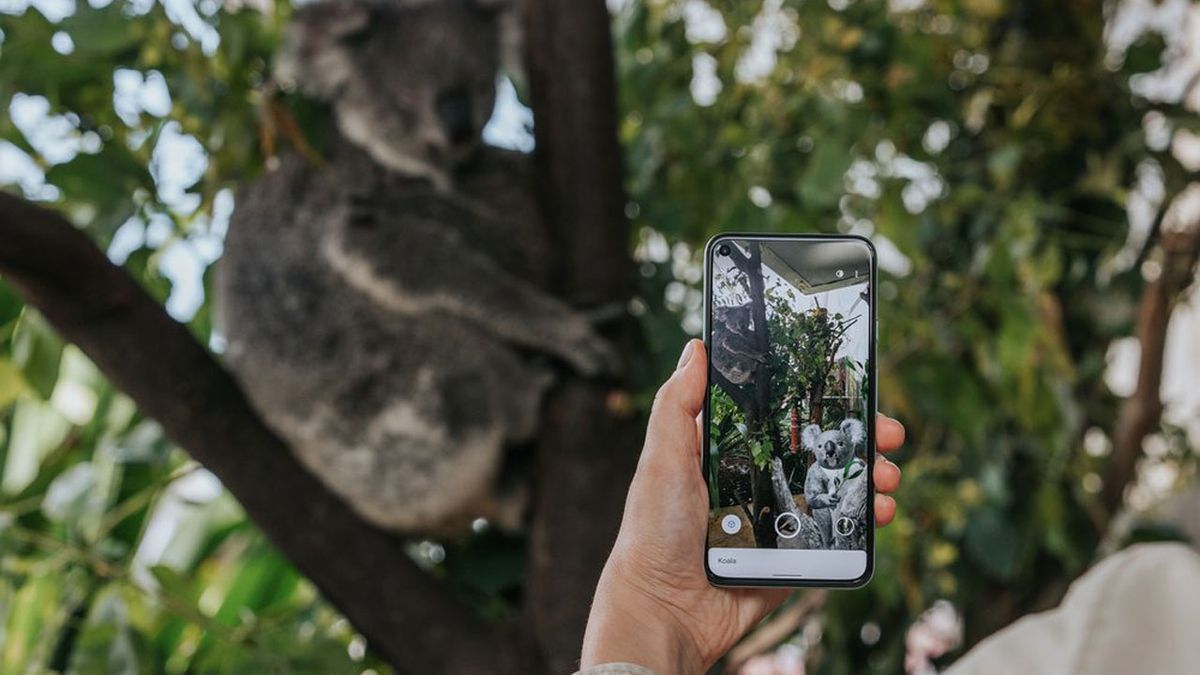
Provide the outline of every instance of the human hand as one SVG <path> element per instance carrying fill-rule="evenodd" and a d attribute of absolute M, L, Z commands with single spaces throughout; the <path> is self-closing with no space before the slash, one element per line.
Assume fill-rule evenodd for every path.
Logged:
<path fill-rule="evenodd" d="M 739 638 L 790 595 L 788 589 L 730 589 L 711 586 L 705 574 L 702 560 L 708 521 L 708 490 L 700 469 L 701 438 L 698 417 L 702 409 L 707 383 L 707 360 L 703 343 L 692 339 L 685 348 L 675 373 L 660 389 L 654 401 L 642 455 L 629 490 L 620 531 L 598 584 L 584 641 L 581 663 L 584 668 L 604 663 L 625 662 L 649 667 L 661 675 L 706 672 Z M 886 494 L 897 490 L 901 478 L 898 466 L 879 456 L 874 467 L 876 525 L 882 527 L 893 521 L 896 502 Z M 876 421 L 876 446 L 881 453 L 896 450 L 904 440 L 904 427 L 898 422 L 880 414 Z"/>

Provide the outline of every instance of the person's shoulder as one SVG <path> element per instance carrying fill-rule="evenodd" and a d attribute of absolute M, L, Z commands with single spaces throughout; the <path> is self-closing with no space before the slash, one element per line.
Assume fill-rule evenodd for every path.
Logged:
<path fill-rule="evenodd" d="M 1200 662 L 1200 641 L 1194 640 L 1194 628 L 1200 621 L 1200 604 L 1194 600 L 1200 593 L 1200 554 L 1180 543 L 1145 543 L 1131 546 L 1104 559 L 1074 582 L 1057 608 L 1024 617 L 978 644 L 947 671 L 947 675 L 998 675 L 1017 672 L 1033 675 L 1056 675 L 1060 673 L 1087 673 L 1091 675 L 1121 675 L 1137 672 L 1170 673 L 1195 671 L 1195 664 Z"/>

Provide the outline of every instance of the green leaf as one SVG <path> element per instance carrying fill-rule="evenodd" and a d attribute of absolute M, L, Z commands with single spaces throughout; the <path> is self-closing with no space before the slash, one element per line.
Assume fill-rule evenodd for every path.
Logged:
<path fill-rule="evenodd" d="M 773 445 L 767 437 L 759 436 L 750 441 L 750 446 L 751 456 L 756 466 L 761 469 L 766 467 L 770 462 L 774 454 L 773 449 Z"/>
<path fill-rule="evenodd" d="M 843 473 L 843 480 L 851 480 L 861 475 L 865 469 L 865 465 L 853 458 L 844 466 Z M 857 469 L 853 471 L 853 473 L 851 469 Z"/>
<path fill-rule="evenodd" d="M 110 587 L 100 593 L 93 605 L 87 621 L 80 634 L 72 656 L 70 671 L 73 675 L 137 675 L 156 671 L 152 653 L 148 644 L 130 623 L 129 610 L 126 602 L 120 595 L 116 587 Z"/>
<path fill-rule="evenodd" d="M 5 335 L 4 328 L 17 320 L 24 306 L 23 300 L 0 278 L 0 339 L 3 339 Z"/>
<path fill-rule="evenodd" d="M 92 508 L 89 497 L 94 494 L 98 473 L 92 463 L 86 461 L 74 465 L 61 473 L 50 483 L 42 502 L 42 512 L 51 522 L 62 523 L 77 520 L 85 513 Z"/>
<path fill-rule="evenodd" d="M 0 643 L 0 673 L 29 673 L 33 664 L 44 663 L 49 656 L 56 636 L 55 625 L 61 613 L 63 584 L 60 576 L 51 574 L 41 574 L 27 577 L 13 596 L 6 615 L 1 615 L 4 638 Z"/>
<path fill-rule="evenodd" d="M 66 199 L 88 204 L 96 210 L 96 217 L 105 231 L 99 234 L 109 235 L 135 211 L 133 195 L 140 188 L 150 191 L 154 190 L 153 181 L 144 163 L 122 144 L 117 142 L 105 143 L 100 152 L 93 154 L 79 154 L 68 162 L 54 166 L 46 172 L 46 181 L 62 189 Z"/>
<path fill-rule="evenodd" d="M 110 59 L 122 53 L 135 49 L 144 39 L 142 23 L 132 21 L 126 13 L 127 5 L 123 2 L 113 2 L 105 6 L 98 8 L 86 3 L 79 3 L 74 14 L 64 19 L 60 25 L 73 39 L 76 54 L 89 58 Z"/>
<path fill-rule="evenodd" d="M 23 393 L 27 390 L 28 386 L 19 367 L 6 359 L 0 359 L 0 411 L 11 404 Z"/>
<path fill-rule="evenodd" d="M 293 567 L 267 544 L 258 544 L 252 554 L 246 558 L 228 590 L 215 617 L 217 621 L 229 625 L 235 625 L 244 614 L 260 614 L 271 608 L 275 603 L 289 596 L 296 587 L 299 578 Z"/>
<path fill-rule="evenodd" d="M 50 399 L 57 380 L 64 344 L 57 334 L 37 312 L 27 311 L 22 314 L 14 333 L 12 353 L 12 361 L 20 369 L 27 384 L 43 399 Z"/>
<path fill-rule="evenodd" d="M 46 456 L 63 442 L 70 430 L 70 425 L 49 403 L 23 398 L 16 403 L 5 461 L 3 476 L 0 480 L 0 492 L 14 494 L 22 490 L 37 478 L 39 467 Z"/>
<path fill-rule="evenodd" d="M 812 209 L 823 209 L 836 205 L 843 192 L 843 176 L 852 163 L 853 158 L 849 148 L 841 145 L 834 139 L 821 139 L 817 143 L 799 184 L 799 194 L 805 207 Z"/>
<path fill-rule="evenodd" d="M 154 565 L 148 570 L 154 578 L 163 593 L 177 601 L 185 601 L 190 604 L 194 602 L 197 590 L 193 581 L 171 567 L 163 565 Z M 198 609 L 194 611 L 199 613 Z"/>
<path fill-rule="evenodd" d="M 987 159 L 987 167 L 992 177 L 1002 188 L 1010 185 L 1014 178 L 1014 174 L 1021 161 L 1023 153 L 1021 147 L 1016 144 L 1009 144 L 992 153 Z"/>

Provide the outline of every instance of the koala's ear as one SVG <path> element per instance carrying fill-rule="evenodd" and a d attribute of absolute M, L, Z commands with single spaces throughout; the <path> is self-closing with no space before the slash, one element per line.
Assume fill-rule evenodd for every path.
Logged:
<path fill-rule="evenodd" d="M 863 422 L 854 418 L 848 418 L 841 423 L 839 428 L 842 433 L 846 435 L 850 443 L 855 446 L 862 444 L 865 440 L 866 436 L 865 426 Z"/>
<path fill-rule="evenodd" d="M 821 429 L 819 425 L 815 424 L 810 424 L 803 429 L 801 437 L 803 447 L 811 452 L 817 452 L 819 440 L 821 433 Z"/>
<path fill-rule="evenodd" d="M 302 38 L 306 39 L 310 46 L 318 46 L 322 43 L 350 38 L 366 30 L 370 23 L 373 8 L 369 0 L 323 0 L 300 7 L 294 14 L 293 23 L 303 30 Z"/>
<path fill-rule="evenodd" d="M 284 46 L 275 68 L 275 76 L 284 87 L 301 87 L 318 96 L 329 95 L 336 91 L 351 73 L 352 66 L 341 52 L 343 46 L 366 34 L 371 24 L 373 8 L 368 0 L 322 0 L 297 8 L 285 33 Z"/>

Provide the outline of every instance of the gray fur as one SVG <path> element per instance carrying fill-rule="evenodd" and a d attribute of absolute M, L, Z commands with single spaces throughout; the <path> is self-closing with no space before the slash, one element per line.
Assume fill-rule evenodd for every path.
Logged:
<path fill-rule="evenodd" d="M 291 73 L 318 95 L 335 97 L 340 128 L 346 116 L 367 121 L 370 145 L 354 133 L 335 140 L 319 168 L 294 155 L 283 157 L 280 167 L 240 194 L 216 282 L 227 343 L 225 360 L 266 422 L 291 444 L 301 461 L 372 523 L 402 532 L 435 532 L 459 528 L 478 515 L 498 515 L 498 475 L 508 448 L 530 441 L 538 427 L 540 403 L 553 378 L 553 359 L 591 375 L 617 368 L 615 355 L 584 317 L 549 294 L 549 242 L 528 193 L 528 166 L 524 156 L 479 147 L 477 133 L 459 151 L 430 155 L 414 137 L 429 132 L 428 87 L 476 86 L 480 109 L 490 112 L 494 59 L 468 55 L 494 48 L 491 18 L 466 1 L 358 5 L 347 0 L 330 0 L 297 10 L 300 55 L 291 54 Z M 440 180 L 415 165 L 386 159 L 402 153 L 440 173 Z M 356 16 L 368 6 L 371 19 L 364 27 Z M 347 33 L 357 36 L 349 44 L 335 41 Z"/>

